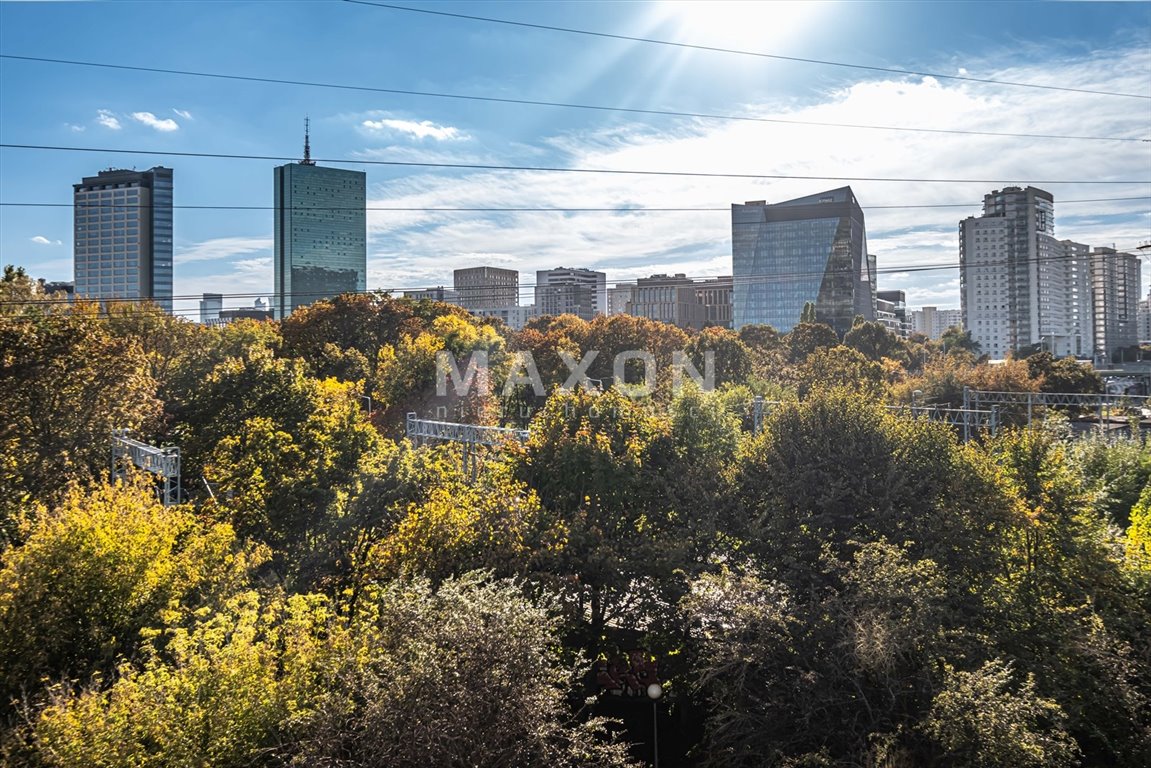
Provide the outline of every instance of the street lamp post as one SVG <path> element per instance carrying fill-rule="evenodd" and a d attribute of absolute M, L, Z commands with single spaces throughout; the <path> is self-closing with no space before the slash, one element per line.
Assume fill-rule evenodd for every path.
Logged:
<path fill-rule="evenodd" d="M 653 768 L 658 768 L 659 764 L 658 741 L 658 701 L 663 694 L 662 686 L 658 683 L 651 683 L 647 688 L 647 695 L 651 699 L 653 707 Z"/>

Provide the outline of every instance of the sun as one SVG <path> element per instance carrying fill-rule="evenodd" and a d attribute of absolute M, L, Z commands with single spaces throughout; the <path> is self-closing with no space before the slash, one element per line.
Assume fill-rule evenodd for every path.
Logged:
<path fill-rule="evenodd" d="M 656 5 L 656 18 L 675 34 L 673 39 L 677 42 L 766 53 L 779 53 L 791 48 L 807 34 L 822 15 L 828 4 L 814 0 L 664 0 Z"/>

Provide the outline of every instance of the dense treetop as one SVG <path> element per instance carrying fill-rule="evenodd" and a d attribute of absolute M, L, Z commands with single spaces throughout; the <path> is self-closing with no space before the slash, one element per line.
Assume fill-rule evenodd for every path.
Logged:
<path fill-rule="evenodd" d="M 1040 408 L 1047 421 L 1026 430 L 1018 413 L 1004 413 L 1004 429 L 961 444 L 957 430 L 886 406 L 962 404 L 964 387 L 1025 392 L 1100 392 L 1101 382 L 1090 368 L 1040 352 L 989 365 L 963 334 L 904 340 L 861 320 L 841 339 L 812 313 L 788 335 L 765 326 L 688 332 L 636 317 L 536 317 L 520 332 L 442 304 L 369 294 L 318 302 L 284 321 L 200 327 L 145 306 L 69 304 L 44 296 L 35 280 L 7 269 L 0 285 L 0 761 L 33 766 L 623 766 L 650 759 L 651 709 L 601 691 L 596 676 L 635 648 L 659 666 L 662 765 L 717 766 L 1146 766 L 1151 761 L 1151 453 L 1142 435 L 1070 439 L 1081 413 Z M 111 430 L 182 450 L 184 504 L 163 508 L 147 473 L 109 481 Z M 402 435 L 407 412 L 431 418 L 530 428 L 530 436 L 464 462 L 458 446 L 412 445 Z M 437 395 L 437 354 L 448 352 L 462 373 L 473 352 L 488 360 L 471 391 Z M 655 367 L 650 393 L 630 397 L 645 374 L 643 359 L 616 354 L 649 352 Z M 711 362 L 714 390 L 675 373 L 680 363 L 705 372 Z M 585 383 L 563 387 L 581 364 Z"/>

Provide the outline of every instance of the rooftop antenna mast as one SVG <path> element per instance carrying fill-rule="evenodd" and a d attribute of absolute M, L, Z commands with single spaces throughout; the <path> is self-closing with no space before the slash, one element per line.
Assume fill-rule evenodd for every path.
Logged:
<path fill-rule="evenodd" d="M 304 153 L 303 159 L 300 162 L 301 165 L 315 165 L 315 161 L 312 160 L 310 156 L 310 120 L 307 116 L 305 119 L 305 130 Z"/>

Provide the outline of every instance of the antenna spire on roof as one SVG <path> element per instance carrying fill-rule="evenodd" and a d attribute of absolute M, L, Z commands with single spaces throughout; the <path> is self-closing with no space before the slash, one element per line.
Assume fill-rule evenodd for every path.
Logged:
<path fill-rule="evenodd" d="M 310 156 L 310 120 L 307 116 L 305 119 L 305 130 L 304 153 L 303 159 L 299 163 L 303 165 L 315 165 L 315 163 Z"/>

